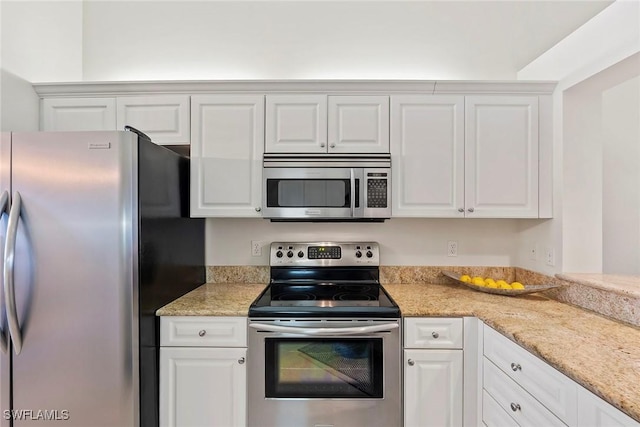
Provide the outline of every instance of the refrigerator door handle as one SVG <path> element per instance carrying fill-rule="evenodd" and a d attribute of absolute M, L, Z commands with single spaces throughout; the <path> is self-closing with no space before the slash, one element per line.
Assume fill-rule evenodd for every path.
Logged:
<path fill-rule="evenodd" d="M 15 299 L 14 278 L 15 250 L 17 234 L 17 230 L 21 212 L 21 197 L 19 192 L 15 191 L 9 216 L 5 246 L 4 273 L 4 294 L 6 303 L 8 324 L 16 356 L 21 353 L 22 346 L 22 338 L 18 319 Z"/>
<path fill-rule="evenodd" d="M 2 352 L 6 354 L 8 350 L 8 331 L 3 319 L 1 319 L 2 323 L 0 330 L 0 348 Z M 9 214 L 9 192 L 5 190 L 0 197 L 0 216 L 4 213 Z M 2 307 L 3 312 L 6 308 Z"/>

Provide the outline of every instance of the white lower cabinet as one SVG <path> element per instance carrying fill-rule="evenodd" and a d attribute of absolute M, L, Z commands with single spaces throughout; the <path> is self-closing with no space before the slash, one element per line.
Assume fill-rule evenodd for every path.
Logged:
<path fill-rule="evenodd" d="M 599 427 L 640 427 L 640 424 L 543 361 L 490 327 L 484 324 L 483 348 L 482 423 L 489 427 L 511 425 L 539 427 L 544 426 Z"/>
<path fill-rule="evenodd" d="M 245 427 L 247 418 L 246 391 L 246 317 L 192 317 L 161 317 L 160 377 L 160 425 L 164 427 Z"/>
<path fill-rule="evenodd" d="M 405 427 L 446 426 L 463 426 L 463 318 L 405 318 L 404 323 L 404 422 Z"/>

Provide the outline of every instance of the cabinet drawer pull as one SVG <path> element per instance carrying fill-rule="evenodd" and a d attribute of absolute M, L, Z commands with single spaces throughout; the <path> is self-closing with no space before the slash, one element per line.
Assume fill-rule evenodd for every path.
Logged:
<path fill-rule="evenodd" d="M 414 366 L 415 362 L 411 359 L 408 359 L 408 365 L 410 366 Z"/>
<path fill-rule="evenodd" d="M 202 329 L 204 330 L 200 330 L 198 333 L 199 336 L 202 337 L 206 335 L 206 330 Z"/>
<path fill-rule="evenodd" d="M 244 357 L 240 357 L 242 358 L 238 359 L 238 363 L 240 364 L 244 364 L 245 363 L 245 359 Z"/>
<path fill-rule="evenodd" d="M 459 212 L 461 213 L 464 212 L 464 208 L 459 208 L 458 211 Z"/>
<path fill-rule="evenodd" d="M 511 364 L 511 368 L 514 372 L 522 369 L 520 364 L 512 363 Z"/>
<path fill-rule="evenodd" d="M 519 404 L 515 403 L 511 403 L 510 406 L 513 412 L 515 412 L 521 409 L 521 406 Z"/>
<path fill-rule="evenodd" d="M 439 338 L 439 334 L 436 332 L 432 332 L 432 337 L 435 339 Z"/>
<path fill-rule="evenodd" d="M 256 207 L 255 210 L 257 212 L 261 212 L 261 207 Z"/>
<path fill-rule="evenodd" d="M 468 212 L 473 213 L 474 212 L 474 208 L 468 208 L 468 210 L 467 208 Z"/>

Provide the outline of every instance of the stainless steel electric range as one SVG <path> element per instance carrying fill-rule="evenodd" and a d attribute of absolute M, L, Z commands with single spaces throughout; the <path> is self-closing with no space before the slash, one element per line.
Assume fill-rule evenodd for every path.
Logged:
<path fill-rule="evenodd" d="M 338 243 L 334 242 L 302 243 L 275 242 L 270 245 L 270 283 L 249 308 L 248 383 L 249 381 L 249 427 L 284 426 L 320 426 L 325 427 L 398 426 L 402 424 L 401 395 L 401 310 L 379 283 L 379 245 L 374 242 Z"/>

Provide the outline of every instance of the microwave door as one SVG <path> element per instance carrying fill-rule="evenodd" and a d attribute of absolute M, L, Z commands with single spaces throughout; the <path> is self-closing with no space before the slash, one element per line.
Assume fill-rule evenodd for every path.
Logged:
<path fill-rule="evenodd" d="M 264 168 L 263 173 L 264 186 L 263 190 L 263 217 L 274 219 L 333 219 L 350 218 L 352 211 L 352 191 L 351 168 Z"/>

